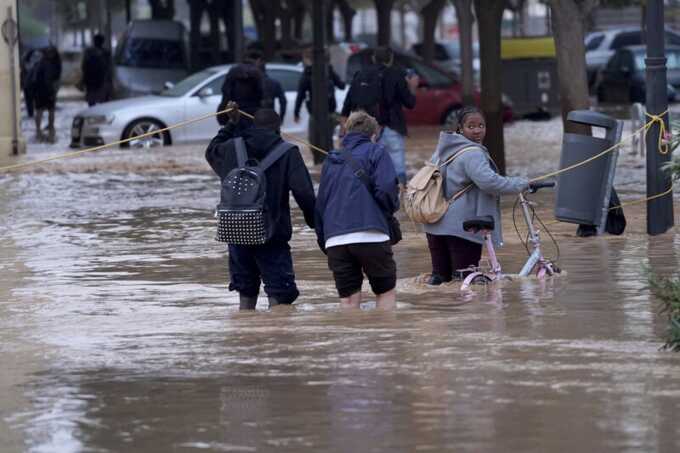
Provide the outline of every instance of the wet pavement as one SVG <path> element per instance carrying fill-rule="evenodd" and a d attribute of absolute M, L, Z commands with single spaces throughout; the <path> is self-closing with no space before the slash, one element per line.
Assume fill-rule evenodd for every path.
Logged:
<path fill-rule="evenodd" d="M 293 249 L 301 297 L 293 308 L 267 312 L 264 297 L 256 313 L 238 313 L 236 296 L 227 291 L 226 252 L 214 239 L 213 212 L 219 185 L 203 161 L 201 145 L 142 152 L 115 150 L 0 177 L 0 380 L 0 452 L 167 451 L 288 452 L 542 451 L 667 452 L 679 450 L 680 356 L 659 350 L 666 321 L 657 315 L 658 303 L 646 287 L 645 267 L 667 275 L 678 268 L 680 237 L 674 231 L 652 239 L 645 235 L 644 205 L 625 208 L 630 225 L 624 237 L 576 238 L 574 225 L 550 225 L 560 245 L 562 275 L 546 281 L 516 280 L 463 293 L 453 286 L 434 288 L 420 284 L 418 277 L 430 270 L 425 238 L 403 218 L 407 238 L 394 250 L 399 267 L 398 308 L 395 312 L 375 312 L 370 294 L 361 312 L 340 312 L 325 257 L 317 250 L 314 236 L 295 209 Z M 517 123 L 508 130 L 509 173 L 534 175 L 556 168 L 555 138 L 529 123 Z M 517 273 L 526 254 L 511 225 L 512 198 L 503 198 L 505 246 L 498 255 L 506 271 Z M 639 157 L 623 154 L 618 179 L 624 201 L 640 197 L 645 173 Z M 422 129 L 410 141 L 412 167 L 430 152 L 434 130 Z M 544 219 L 551 220 L 553 194 L 536 195 Z M 518 138 L 524 128 L 535 137 L 530 145 Z M 39 149 L 23 159 L 39 158 L 53 151 Z M 546 251 L 553 256 L 557 250 L 546 240 Z"/>

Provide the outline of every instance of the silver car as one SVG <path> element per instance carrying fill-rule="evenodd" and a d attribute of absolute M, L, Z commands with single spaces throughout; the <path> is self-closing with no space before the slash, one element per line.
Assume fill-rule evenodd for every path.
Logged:
<path fill-rule="evenodd" d="M 73 121 L 71 146 L 75 148 L 83 146 L 97 146 L 141 135 L 199 117 L 215 113 L 221 100 L 221 88 L 231 65 L 224 65 L 209 68 L 194 74 L 159 94 L 103 103 L 79 112 Z M 126 146 L 141 148 L 183 143 L 208 141 L 214 137 L 220 128 L 214 116 L 206 119 L 179 128 L 130 141 Z M 285 64 L 267 64 L 267 74 L 281 83 L 286 96 L 288 105 L 282 129 L 286 133 L 303 135 L 307 132 L 308 112 L 302 107 L 299 124 L 294 121 L 293 112 L 299 79 L 303 72 L 302 66 Z M 343 104 L 347 91 L 348 90 L 336 90 L 336 97 L 339 106 Z"/>

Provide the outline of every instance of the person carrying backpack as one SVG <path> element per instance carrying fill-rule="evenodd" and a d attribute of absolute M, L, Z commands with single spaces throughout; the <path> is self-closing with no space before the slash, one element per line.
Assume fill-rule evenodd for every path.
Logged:
<path fill-rule="evenodd" d="M 408 76 L 404 69 L 394 65 L 394 53 L 389 47 L 377 47 L 373 55 L 373 65 L 364 68 L 355 74 L 346 97 L 341 114 L 343 122 L 353 110 L 363 110 L 375 118 L 383 128 L 379 141 L 387 147 L 395 167 L 401 185 L 406 185 L 405 138 L 408 132 L 402 108 L 414 109 L 416 102 L 415 94 L 419 83 L 419 77 L 415 75 Z"/>
<path fill-rule="evenodd" d="M 86 93 L 86 100 L 89 106 L 91 106 L 111 100 L 112 95 L 113 81 L 111 55 L 109 51 L 104 48 L 105 38 L 102 34 L 98 34 L 93 37 L 94 46 L 87 48 L 84 52 L 81 66 L 82 78 L 80 84 Z"/>
<path fill-rule="evenodd" d="M 328 265 L 333 274 L 342 308 L 359 308 L 361 301 L 361 289 L 365 273 L 377 298 L 376 303 L 378 308 L 390 309 L 395 307 L 396 266 L 391 245 L 395 239 L 392 235 L 389 219 L 399 208 L 399 194 L 397 178 L 392 162 L 384 146 L 374 143 L 379 131 L 377 121 L 365 112 L 358 111 L 351 114 L 346 123 L 347 132 L 342 141 L 342 150 L 330 153 L 323 166 L 316 207 L 316 230 L 319 246 L 328 255 Z"/>
<path fill-rule="evenodd" d="M 222 195 L 218 210 L 219 222 L 218 239 L 228 243 L 230 280 L 229 290 L 239 292 L 240 310 L 255 309 L 261 281 L 269 300 L 270 308 L 282 304 L 292 304 L 300 294 L 296 286 L 292 259 L 289 244 L 292 234 L 289 199 L 291 192 L 302 211 L 307 225 L 314 229 L 314 216 L 315 196 L 311 178 L 298 148 L 283 141 L 280 136 L 280 118 L 272 109 L 261 109 L 255 112 L 253 123 L 248 124 L 240 118 L 238 104 L 231 102 L 225 107 L 233 109 L 227 114 L 229 120 L 209 145 L 206 151 L 206 159 L 222 182 Z"/>
<path fill-rule="evenodd" d="M 264 81 L 262 73 L 258 67 L 258 63 L 261 58 L 261 54 L 256 51 L 251 51 L 246 56 L 243 62 L 232 67 L 226 75 L 222 88 L 222 99 L 216 111 L 219 112 L 225 110 L 229 101 L 234 102 L 239 105 L 241 110 L 253 116 L 263 105 L 265 100 L 264 93 Z M 228 114 L 217 115 L 217 122 L 222 126 L 226 125 L 229 119 Z"/>
<path fill-rule="evenodd" d="M 42 52 L 42 57 L 34 69 L 35 73 L 33 85 L 34 91 L 34 99 L 35 113 L 34 117 L 36 128 L 36 141 L 43 142 L 56 143 L 55 114 L 57 95 L 59 89 L 62 72 L 62 62 L 57 48 L 51 45 Z M 44 111 L 47 111 L 48 117 L 48 136 L 44 135 L 42 127 L 42 119 Z"/>

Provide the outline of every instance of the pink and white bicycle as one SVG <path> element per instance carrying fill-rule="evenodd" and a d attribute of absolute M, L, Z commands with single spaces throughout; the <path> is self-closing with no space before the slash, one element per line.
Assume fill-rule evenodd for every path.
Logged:
<path fill-rule="evenodd" d="M 528 231 L 527 239 L 523 242 L 529 253 L 529 257 L 519 273 L 519 277 L 525 277 L 535 272 L 538 279 L 542 279 L 560 272 L 559 268 L 550 260 L 544 257 L 541 247 L 539 231 L 534 222 L 537 217 L 534 210 L 532 202 L 527 199 L 527 193 L 532 193 L 544 188 L 555 187 L 555 182 L 546 182 L 532 183 L 526 193 L 519 193 L 516 205 L 521 206 L 522 212 Z M 502 271 L 501 266 L 497 258 L 491 237 L 491 234 L 495 227 L 494 220 L 490 215 L 467 220 L 463 224 L 464 231 L 481 232 L 484 236 L 490 268 L 485 270 L 479 267 L 461 270 L 466 273 L 470 272 L 463 281 L 460 290 L 468 290 L 472 284 L 486 284 L 504 279 L 510 279 Z M 533 250 L 528 250 L 530 245 Z M 545 227 L 539 219 L 539 223 Z"/>

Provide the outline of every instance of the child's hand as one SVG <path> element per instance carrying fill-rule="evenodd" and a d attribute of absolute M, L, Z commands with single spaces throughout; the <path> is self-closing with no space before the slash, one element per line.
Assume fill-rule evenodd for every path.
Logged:
<path fill-rule="evenodd" d="M 226 109 L 228 110 L 227 115 L 229 118 L 230 122 L 235 123 L 233 124 L 238 123 L 240 119 L 240 115 L 239 106 L 236 102 L 232 101 L 231 101 L 227 103 Z"/>

